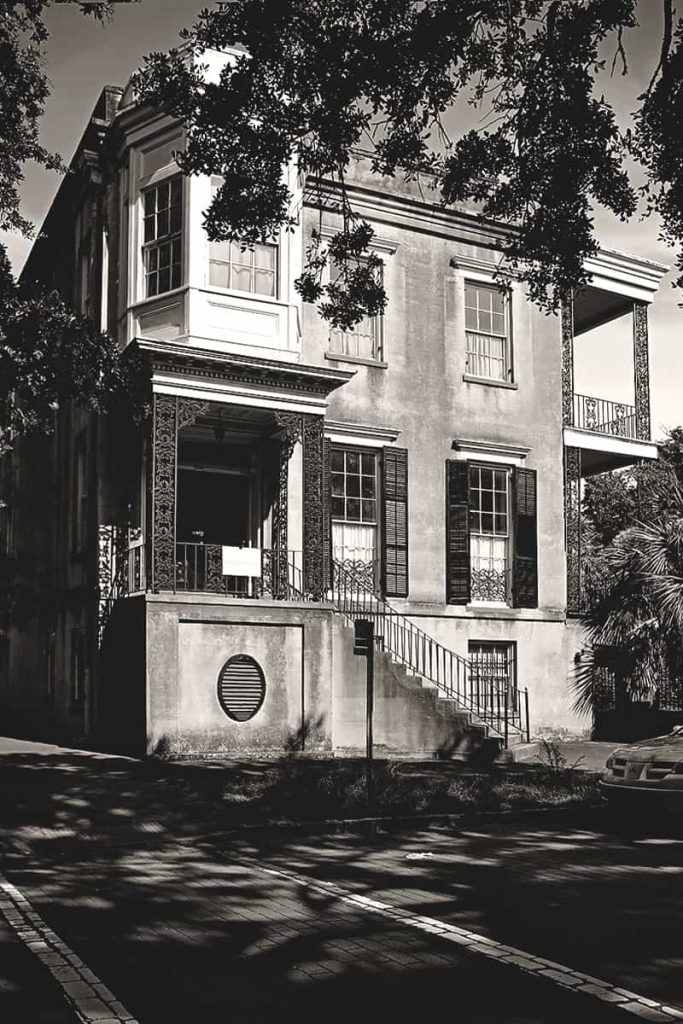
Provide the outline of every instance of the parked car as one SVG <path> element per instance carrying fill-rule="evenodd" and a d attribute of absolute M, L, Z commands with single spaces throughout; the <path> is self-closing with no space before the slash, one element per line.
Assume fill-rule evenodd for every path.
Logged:
<path fill-rule="evenodd" d="M 607 760 L 600 784 L 604 794 L 610 798 L 625 799 L 630 795 L 658 793 L 671 798 L 673 803 L 677 796 L 683 803 L 683 726 L 679 726 L 667 735 L 646 739 L 615 749 Z"/>

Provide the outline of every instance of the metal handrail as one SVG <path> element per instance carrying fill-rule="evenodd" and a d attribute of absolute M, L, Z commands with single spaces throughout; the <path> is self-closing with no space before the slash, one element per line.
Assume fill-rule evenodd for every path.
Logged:
<path fill-rule="evenodd" d="M 351 621 L 360 618 L 369 619 L 373 624 L 373 632 L 378 648 L 390 654 L 392 658 L 418 676 L 432 684 L 466 710 L 472 712 L 507 744 L 510 730 L 529 738 L 528 693 L 509 685 L 503 690 L 482 687 L 480 677 L 473 670 L 469 660 L 445 647 L 418 627 L 409 619 L 388 604 L 383 598 L 363 584 L 357 574 L 351 573 L 337 562 L 333 561 L 332 599 L 337 609 Z"/>

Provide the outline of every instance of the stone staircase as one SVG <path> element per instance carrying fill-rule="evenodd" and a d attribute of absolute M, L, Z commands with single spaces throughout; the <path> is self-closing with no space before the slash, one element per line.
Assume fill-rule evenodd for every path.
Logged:
<path fill-rule="evenodd" d="M 476 687 L 471 686 L 470 666 L 468 660 L 444 648 L 376 595 L 347 584 L 345 589 L 337 578 L 334 597 L 337 612 L 343 616 L 345 655 L 365 672 L 364 658 L 353 658 L 354 631 L 351 624 L 358 618 L 371 619 L 375 638 L 375 739 L 377 752 L 402 757 L 439 757 L 473 762 L 490 763 L 527 739 L 520 711 L 519 694 L 494 708 L 476 703 Z M 358 686 L 357 701 L 364 707 L 362 685 Z"/>

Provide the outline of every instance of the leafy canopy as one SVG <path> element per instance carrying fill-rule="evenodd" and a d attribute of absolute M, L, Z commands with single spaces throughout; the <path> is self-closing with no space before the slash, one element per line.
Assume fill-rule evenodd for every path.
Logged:
<path fill-rule="evenodd" d="M 205 216 L 209 237 L 252 243 L 296 222 L 297 210 L 281 169 L 293 162 L 322 201 L 323 182 L 335 185 L 342 227 L 326 248 L 316 233 L 297 287 L 304 300 L 320 302 L 321 313 L 336 326 L 345 327 L 384 308 L 385 298 L 368 251 L 373 229 L 355 213 L 347 183 L 350 164 L 359 149 L 368 152 L 374 174 L 417 180 L 444 205 L 475 203 L 482 216 L 511 225 L 504 249 L 507 267 L 521 273 L 532 299 L 554 310 L 563 291 L 585 283 L 584 261 L 597 251 L 592 219 L 596 203 L 625 220 L 635 214 L 638 196 L 627 175 L 626 161 L 635 157 L 646 171 L 649 209 L 661 212 L 666 232 L 679 244 L 683 238 L 683 138 L 680 132 L 683 37 L 670 0 L 663 0 L 664 28 L 661 63 L 641 104 L 634 130 L 622 134 L 612 107 L 596 90 L 605 67 L 627 73 L 624 33 L 637 28 L 636 0 L 311 0 L 237 0 L 203 12 L 180 49 L 150 56 L 137 80 L 141 96 L 177 116 L 189 130 L 181 167 L 189 174 L 222 174 L 224 183 Z M 231 47 L 244 51 L 224 68 L 218 81 L 207 81 L 200 64 L 206 49 L 222 50 Z M 482 110 L 484 124 L 450 138 L 451 111 L 471 103 Z M 325 286 L 322 269 L 329 254 L 343 268 L 338 282 Z"/>

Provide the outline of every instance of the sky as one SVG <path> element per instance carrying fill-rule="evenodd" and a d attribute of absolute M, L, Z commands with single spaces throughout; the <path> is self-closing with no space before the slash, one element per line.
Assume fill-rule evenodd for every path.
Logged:
<path fill-rule="evenodd" d="M 61 3 L 48 12 L 47 72 L 53 85 L 42 124 L 42 143 L 68 160 L 73 153 L 104 84 L 124 84 L 146 54 L 167 49 L 178 43 L 178 29 L 192 23 L 199 10 L 210 3 L 193 0 L 143 0 L 139 3 L 120 3 L 113 21 L 105 26 L 81 15 L 73 4 Z M 674 275 L 669 271 L 649 312 L 653 438 L 660 438 L 666 429 L 683 423 L 683 308 L 683 293 L 670 286 Z M 619 401 L 633 401 L 631 327 L 626 318 L 610 326 L 577 339 L 575 351 L 575 391 Z M 646 88 L 656 63 L 661 36 L 661 3 L 657 0 L 638 0 L 639 27 L 624 36 L 630 71 L 627 77 L 605 75 L 601 85 L 624 127 L 628 125 L 639 94 Z M 603 211 L 596 210 L 596 233 L 602 245 L 674 267 L 675 252 L 659 240 L 657 223 L 651 219 L 622 223 Z M 22 212 L 39 227 L 59 185 L 59 175 L 29 165 L 22 190 Z M 2 236 L 18 274 L 32 243 L 14 234 Z"/>

